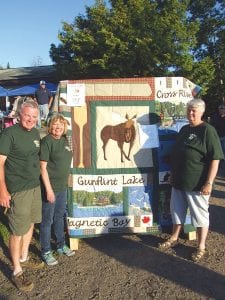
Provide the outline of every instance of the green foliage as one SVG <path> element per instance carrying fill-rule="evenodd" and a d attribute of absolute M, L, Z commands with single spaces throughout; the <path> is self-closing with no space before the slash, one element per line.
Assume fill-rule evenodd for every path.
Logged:
<path fill-rule="evenodd" d="M 6 245 L 8 242 L 9 237 L 9 233 L 6 223 L 7 225 L 7 220 L 6 216 L 3 212 L 3 209 L 0 209 L 0 221 L 1 219 L 0 224 L 0 241 L 4 242 Z"/>
<path fill-rule="evenodd" d="M 202 63 L 198 73 L 196 70 L 195 79 L 197 75 L 202 84 L 204 91 L 203 95 L 204 99 L 207 103 L 207 114 L 210 115 L 217 109 L 218 104 L 225 100 L 224 98 L 225 94 L 225 66 L 224 62 L 225 56 L 225 49 L 224 45 L 225 41 L 225 2 L 222 0 L 201 0 L 197 1 L 191 0 L 189 6 L 190 20 L 199 22 L 199 30 L 196 35 L 197 39 L 197 44 L 194 53 L 197 60 Z"/>
<path fill-rule="evenodd" d="M 206 57 L 200 61 L 195 62 L 193 67 L 192 74 L 190 74 L 189 78 L 195 83 L 201 86 L 202 89 L 201 94 L 202 95 L 206 95 L 208 90 L 213 82 L 215 77 L 214 75 L 215 73 L 215 67 L 213 62 L 211 58 L 210 57 Z"/>
<path fill-rule="evenodd" d="M 72 24 L 64 22 L 62 29 L 58 36 L 60 42 L 58 46 L 51 44 L 50 55 L 55 63 L 61 79 L 103 78 L 157 76 L 184 76 L 203 87 L 202 94 L 207 102 L 213 101 L 210 97 L 214 88 L 221 90 L 217 97 L 224 97 L 225 90 L 224 86 L 225 66 L 225 50 L 224 46 L 225 40 L 225 2 L 221 0 L 168 0 L 164 1 L 158 0 L 96 0 L 92 7 L 86 7 L 86 14 L 77 16 Z"/>
<path fill-rule="evenodd" d="M 8 243 L 9 236 L 9 232 L 6 226 L 5 225 L 0 223 L 0 233 L 1 239 L 5 242 L 3 243 Z"/>
<path fill-rule="evenodd" d="M 92 193 L 94 192 L 82 191 L 74 191 L 73 194 L 74 203 L 75 203 L 80 206 L 102 206 L 112 204 L 112 205 L 116 205 L 122 202 L 123 202 L 123 194 L 122 192 L 118 193 L 115 193 L 111 191 L 107 191 L 101 192 L 103 191 Z"/>
<path fill-rule="evenodd" d="M 168 117 L 171 118 L 171 116 L 178 118 L 182 118 L 186 117 L 186 107 L 184 103 L 183 102 L 179 102 L 181 103 L 175 105 L 174 103 L 168 102 L 160 102 L 156 101 L 156 113 L 159 113 L 157 114 L 161 115 L 159 114 L 163 112 L 163 119 L 168 118 Z"/>
<path fill-rule="evenodd" d="M 190 51 L 196 42 L 195 35 L 198 29 L 198 22 L 188 22 L 186 17 L 187 5 L 186 1 L 173 0 L 167 1 L 129 0 L 130 1 L 119 0 L 117 1 L 109 1 L 112 6 L 106 6 L 104 1 L 97 1 L 93 7 L 87 7 L 86 12 L 86 16 L 77 16 L 73 24 L 63 23 L 63 29 L 59 35 L 60 43 L 58 47 L 51 45 L 50 55 L 60 70 L 61 76 L 73 79 L 80 78 L 122 77 L 145 76 L 160 76 L 170 74 L 169 69 L 178 70 L 183 69 L 189 71 L 192 67 L 192 61 Z"/>

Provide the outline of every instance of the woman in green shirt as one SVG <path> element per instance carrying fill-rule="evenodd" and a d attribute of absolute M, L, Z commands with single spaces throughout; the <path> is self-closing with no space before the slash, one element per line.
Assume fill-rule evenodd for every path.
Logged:
<path fill-rule="evenodd" d="M 171 156 L 171 179 L 172 189 L 170 207 L 173 226 L 172 236 L 167 240 L 158 246 L 162 249 L 167 249 L 174 246 L 177 242 L 182 227 L 185 221 L 187 210 L 189 207 L 192 225 L 197 228 L 197 248 L 192 257 L 192 261 L 198 261 L 206 254 L 206 246 L 205 246 L 209 225 L 209 214 L 208 210 L 209 204 L 209 198 L 212 191 L 212 186 L 218 170 L 219 160 L 223 159 L 223 153 L 221 148 L 220 141 L 215 129 L 210 125 L 201 120 L 205 110 L 205 104 L 203 100 L 199 99 L 193 99 L 187 103 L 187 117 L 190 123 L 182 128 L 177 137 Z"/>
<path fill-rule="evenodd" d="M 56 237 L 57 251 L 60 254 L 64 254 L 68 256 L 71 256 L 75 254 L 65 243 L 64 222 L 64 217 L 66 209 L 67 193 L 67 183 L 72 157 L 72 152 L 70 148 L 66 137 L 67 127 L 67 120 L 60 114 L 54 114 L 50 121 L 48 130 L 49 134 L 42 139 L 40 153 L 41 174 L 43 186 L 42 199 L 42 222 L 40 226 L 40 235 L 42 258 L 46 263 L 48 265 L 55 265 L 59 262 L 53 256 L 50 242 L 51 238 L 51 228 L 53 224 L 54 233 Z"/>

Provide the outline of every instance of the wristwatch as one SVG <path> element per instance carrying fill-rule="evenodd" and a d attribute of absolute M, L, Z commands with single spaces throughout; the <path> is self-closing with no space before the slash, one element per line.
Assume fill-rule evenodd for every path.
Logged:
<path fill-rule="evenodd" d="M 206 184 L 209 185 L 213 185 L 213 182 L 209 181 L 207 181 Z"/>

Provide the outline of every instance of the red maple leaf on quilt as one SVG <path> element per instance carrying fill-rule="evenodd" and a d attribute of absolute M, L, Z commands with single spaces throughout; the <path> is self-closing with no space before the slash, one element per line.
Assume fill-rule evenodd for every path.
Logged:
<path fill-rule="evenodd" d="M 150 217 L 148 216 L 144 216 L 142 219 L 143 224 L 144 223 L 148 223 L 150 221 Z"/>

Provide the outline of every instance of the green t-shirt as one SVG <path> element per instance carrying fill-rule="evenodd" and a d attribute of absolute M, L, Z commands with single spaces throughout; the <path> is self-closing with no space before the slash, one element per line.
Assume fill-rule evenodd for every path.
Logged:
<path fill-rule="evenodd" d="M 194 127 L 187 125 L 182 128 L 178 135 L 171 154 L 171 169 L 173 181 L 173 186 L 178 189 L 188 191 L 199 191 L 207 179 L 209 165 L 212 160 L 218 160 L 223 159 L 223 154 L 220 141 L 215 129 L 207 123 L 203 123 L 198 126 Z"/>
<path fill-rule="evenodd" d="M 63 136 L 59 139 L 55 139 L 49 134 L 43 138 L 41 142 L 40 159 L 42 161 L 47 161 L 47 169 L 50 181 L 54 192 L 58 192 L 63 191 L 67 188 L 68 176 L 69 175 L 72 156 L 72 152 L 69 147 L 66 137 Z"/>
<path fill-rule="evenodd" d="M 34 188 L 40 184 L 39 177 L 40 179 L 40 165 L 39 161 L 40 141 L 40 136 L 38 131 L 35 127 L 30 131 L 25 130 L 18 124 L 17 124 L 3 130 L 0 136 L 0 154 L 7 156 L 5 164 L 5 177 L 7 188 L 10 193 L 22 191 Z"/>

